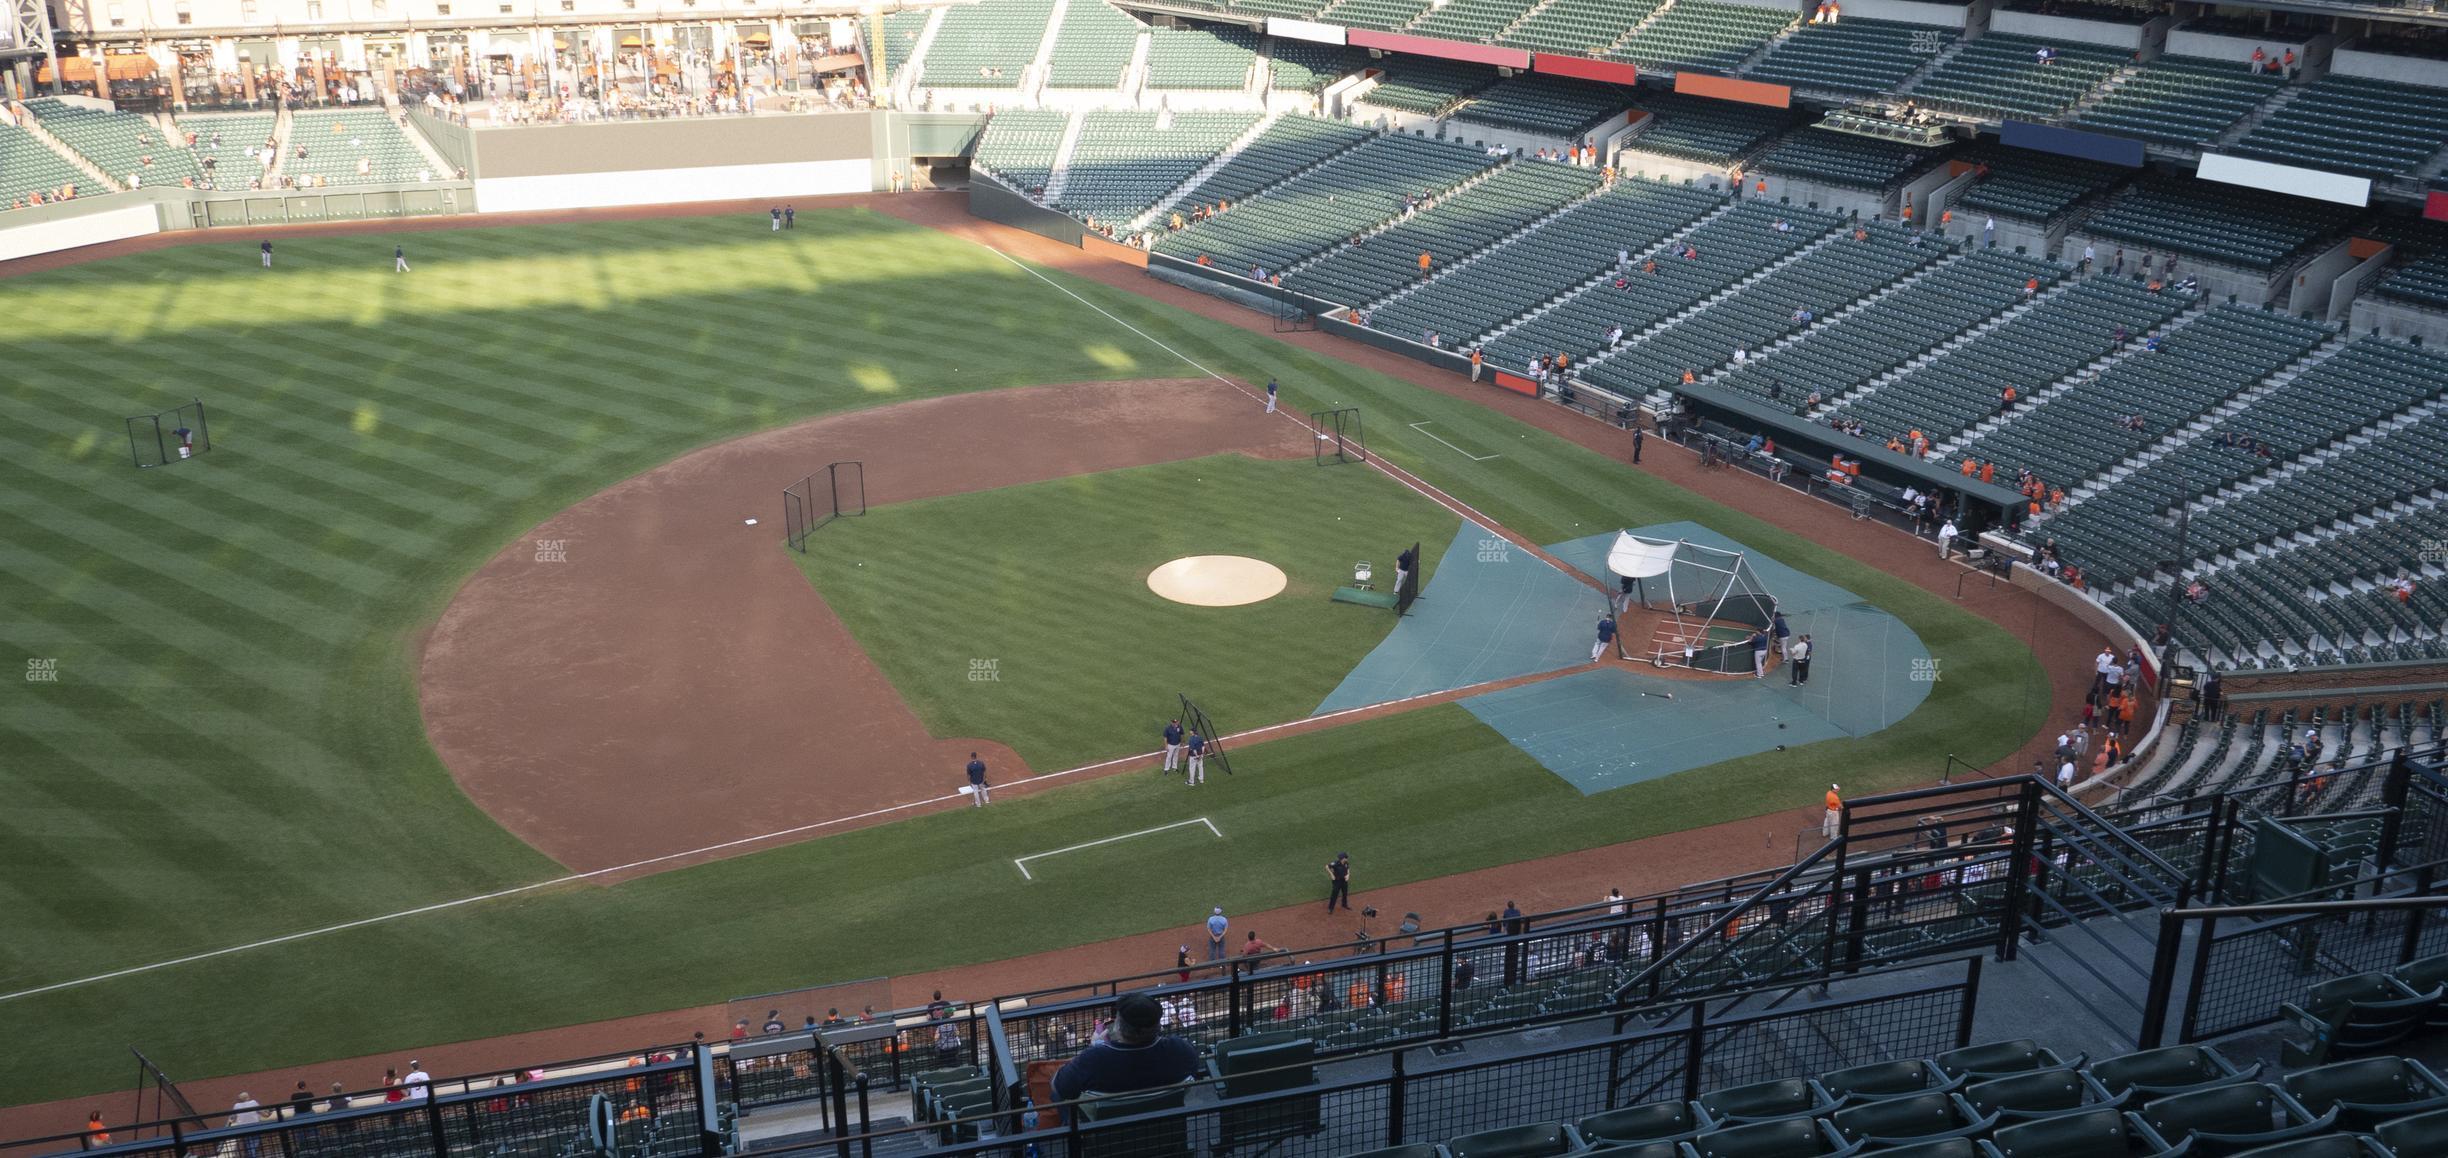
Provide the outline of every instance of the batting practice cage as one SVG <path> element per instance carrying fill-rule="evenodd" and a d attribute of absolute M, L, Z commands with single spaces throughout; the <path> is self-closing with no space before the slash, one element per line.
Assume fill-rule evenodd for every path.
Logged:
<path fill-rule="evenodd" d="M 863 482 L 863 463 L 855 461 L 829 463 L 824 470 L 810 475 L 784 489 L 786 541 L 791 548 L 806 553 L 809 534 L 836 518 L 861 516 L 866 512 Z"/>
<path fill-rule="evenodd" d="M 1661 614 L 1650 639 L 1643 641 L 1627 631 L 1616 636 L 1619 658 L 1650 660 L 1655 666 L 1686 666 L 1700 671 L 1748 673 L 1753 669 L 1749 636 L 1770 624 L 1777 605 L 1742 553 L 1681 540 L 1651 539 L 1621 531 L 1608 554 L 1608 569 L 1619 578 L 1619 609 L 1627 614 L 1634 606 Z"/>
<path fill-rule="evenodd" d="M 143 469 L 185 460 L 210 450 L 211 446 L 204 406 L 199 399 L 171 410 L 129 417 L 125 422 L 134 466 Z"/>
<path fill-rule="evenodd" d="M 1180 718 L 1188 729 L 1207 741 L 1203 751 L 1204 759 L 1229 775 L 1232 770 L 1224 745 L 1221 731 L 1201 708 L 1185 694 L 1177 694 L 1180 704 Z"/>
<path fill-rule="evenodd" d="M 1321 466 L 1366 461 L 1367 455 L 1362 434 L 1361 413 L 1358 407 L 1312 412 L 1311 418 L 1315 431 L 1314 463 Z"/>

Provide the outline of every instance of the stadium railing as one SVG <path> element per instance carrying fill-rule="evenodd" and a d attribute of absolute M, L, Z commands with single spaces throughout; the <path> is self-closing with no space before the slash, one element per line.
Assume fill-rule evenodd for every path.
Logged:
<path fill-rule="evenodd" d="M 1982 964 L 1977 955 L 1905 970 L 1878 971 L 1870 996 L 1817 999 L 1798 986 L 1776 986 L 1644 1009 L 1588 1015 L 1556 1026 L 1557 1045 L 1525 1044 L 1503 1032 L 1458 1036 L 1423 1054 L 1415 1043 L 1383 1047 L 1340 1060 L 1334 1078 L 1319 1081 L 1311 1063 L 1232 1076 L 1271 1092 L 1175 1105 L 1115 1119 L 1077 1113 L 1084 1101 L 1024 1103 L 1027 1064 L 1016 1057 L 997 1059 L 991 1111 L 910 1124 L 867 1125 L 784 1154 L 905 1153 L 925 1144 L 929 1153 L 957 1157 L 1035 1152 L 1039 1157 L 1176 1155 L 1216 1146 L 1259 1144 L 1286 1158 L 1430 1141 L 1520 1121 L 1526 1104 L 1548 1117 L 1575 1117 L 1659 1100 L 1695 1098 L 1705 1087 L 1743 1084 L 1791 1073 L 1797 1040 L 1824 1041 L 1831 1066 L 1939 1052 L 1969 1044 Z"/>
<path fill-rule="evenodd" d="M 257 1158 L 300 1158 L 329 1152 L 384 1158 L 463 1158 L 467 1155 L 582 1150 L 595 1138 L 605 1148 L 669 1158 L 723 1153 L 732 1125 L 718 1096 L 713 1052 L 693 1043 L 553 1064 L 568 1075 L 525 1082 L 497 1072 L 434 1081 L 428 1096 L 385 1102 L 390 1090 L 360 1091 L 340 1097 L 344 1107 L 314 1114 L 278 1100 L 286 1091 L 264 1090 L 259 1123 L 230 1126 L 231 1110 L 112 1128 L 113 1144 L 93 1148 L 84 1132 L 0 1144 L 0 1154 L 33 1155 L 82 1151 L 93 1155 L 170 1158 L 226 1154 Z"/>

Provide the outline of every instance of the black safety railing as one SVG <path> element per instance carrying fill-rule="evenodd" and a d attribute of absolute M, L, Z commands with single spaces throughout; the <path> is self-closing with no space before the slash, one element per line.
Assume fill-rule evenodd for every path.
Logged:
<path fill-rule="evenodd" d="M 1795 1072 L 1796 1066 L 1830 1068 L 1882 1059 L 1939 1053 L 1968 1043 L 1981 967 L 1978 957 L 1923 968 L 1939 976 L 1895 974 L 1864 986 L 1888 991 L 1851 998 L 1816 998 L 1792 986 L 1754 995 L 1592 1015 L 1558 1024 L 1548 1045 L 1503 1032 L 1448 1038 L 1438 1052 L 1403 1044 L 1345 1057 L 1326 1076 L 1312 1062 L 1200 1081 L 1133 1096 L 1134 1114 L 1098 1113 L 1100 1099 L 1068 1103 L 1042 1096 L 1026 1107 L 1000 1096 L 969 1113 L 936 1114 L 929 1108 L 960 1104 L 970 1088 L 942 1098 L 921 1098 L 913 1124 L 858 1130 L 780 1154 L 847 1157 L 917 1149 L 950 1156 L 1034 1153 L 1043 1158 L 1158 1158 L 1260 1145 L 1285 1158 L 1344 1154 L 1527 1122 L 1566 1121 L 1643 1102 L 1688 1099 L 1708 1090 Z M 1024 1064 L 1006 1059 L 995 1070 L 1019 1088 Z M 976 1081 L 967 1070 L 943 1076 L 957 1084 Z M 1234 1088 L 1267 1091 L 1233 1096 Z"/>
<path fill-rule="evenodd" d="M 0 1154 L 35 1155 L 73 1151 L 152 1158 L 308 1158 L 342 1152 L 374 1158 L 490 1158 L 516 1152 L 562 1153 L 617 1149 L 646 1158 L 678 1158 L 725 1153 L 734 1127 L 721 1106 L 711 1052 L 692 1044 L 557 1064 L 581 1072 L 531 1081 L 493 1073 L 436 1080 L 421 1094 L 403 1089 L 400 1101 L 383 1101 L 390 1091 L 369 1091 L 296 1106 L 279 1102 L 113 1128 L 113 1144 L 86 1149 L 92 1139 L 83 1132 L 24 1140 L 0 1146 Z M 313 1104 L 334 1107 L 309 1113 Z"/>
<path fill-rule="evenodd" d="M 2432 857 L 2432 836 L 2448 804 L 2436 766 L 2399 754 L 2393 757 L 2383 799 L 2390 805 L 2378 810 L 2273 818 L 2254 812 L 2240 796 L 2221 801 L 2211 876 L 2221 886 L 2215 895 L 2249 902 L 2203 907 L 2171 907 L 2160 915 L 2141 1042 L 2146 1048 L 2167 1039 L 2191 1042 L 2275 1021 L 2281 1004 L 2322 980 L 2390 968 L 2448 952 L 2448 919 L 2432 911 L 2448 904 L 2448 857 Z M 2258 882 L 2252 869 L 2256 832 L 2265 824 L 2286 839 L 2322 843 L 2347 866 L 2307 892 L 2255 899 Z"/>

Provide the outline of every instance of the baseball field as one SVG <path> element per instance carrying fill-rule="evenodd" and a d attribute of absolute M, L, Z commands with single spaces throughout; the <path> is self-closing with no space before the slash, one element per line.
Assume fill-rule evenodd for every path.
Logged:
<path fill-rule="evenodd" d="M 760 217 L 688 217 L 286 238 L 267 272 L 249 240 L 175 247 L 0 279 L 10 365 L 0 391 L 0 655 L 12 673 L 0 702 L 0 1020 L 23 1046 L 0 1055 L 0 1091 L 23 1103 L 124 1087 L 131 1042 L 180 1077 L 236 1073 L 716 1002 L 733 995 L 990 961 L 1313 899 L 1318 860 L 1347 848 L 1380 888 L 1805 806 L 1834 778 L 1855 792 L 1932 780 L 1948 752 L 1979 765 L 2014 752 L 2042 723 L 2048 684 L 2024 641 L 1919 586 L 1476 403 L 863 208 L 806 209 L 779 235 Z M 1454 702 L 1357 715 L 1236 743 L 1235 773 L 1194 791 L 1135 762 L 1185 692 L 1236 732 L 1307 718 L 1394 626 L 1389 613 L 1327 601 L 1353 565 L 1423 540 L 1430 560 L 1469 525 L 1529 547 L 1674 521 L 1696 524 L 1855 595 L 1908 626 L 1944 678 L 1897 724 L 1586 795 Z M 1245 608 L 1189 608 L 1149 594 L 1151 568 L 1194 554 L 1247 554 L 1285 569 L 1285 593 Z M 780 488 L 834 460 L 863 463 L 866 513 L 818 529 L 804 556 L 782 545 Z M 132 467 L 122 420 L 195 399 L 209 407 L 212 451 L 155 470 Z M 1290 414 L 1357 406 L 1384 465 L 1314 466 L 1307 430 L 1258 406 L 1272 376 Z M 995 768 L 993 807 L 948 800 L 971 750 Z M 1015 859 L 1194 818 L 1209 822 L 1030 863 Z"/>

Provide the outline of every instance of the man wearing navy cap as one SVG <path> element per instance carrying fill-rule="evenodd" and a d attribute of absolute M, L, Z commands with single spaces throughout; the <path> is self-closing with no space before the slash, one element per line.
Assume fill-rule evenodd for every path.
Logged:
<path fill-rule="evenodd" d="M 1343 910 L 1350 911 L 1349 896 L 1350 860 L 1348 853 L 1340 851 L 1336 858 L 1325 866 L 1330 880 L 1330 894 L 1325 906 L 1329 912 L 1334 911 L 1339 900 Z"/>

